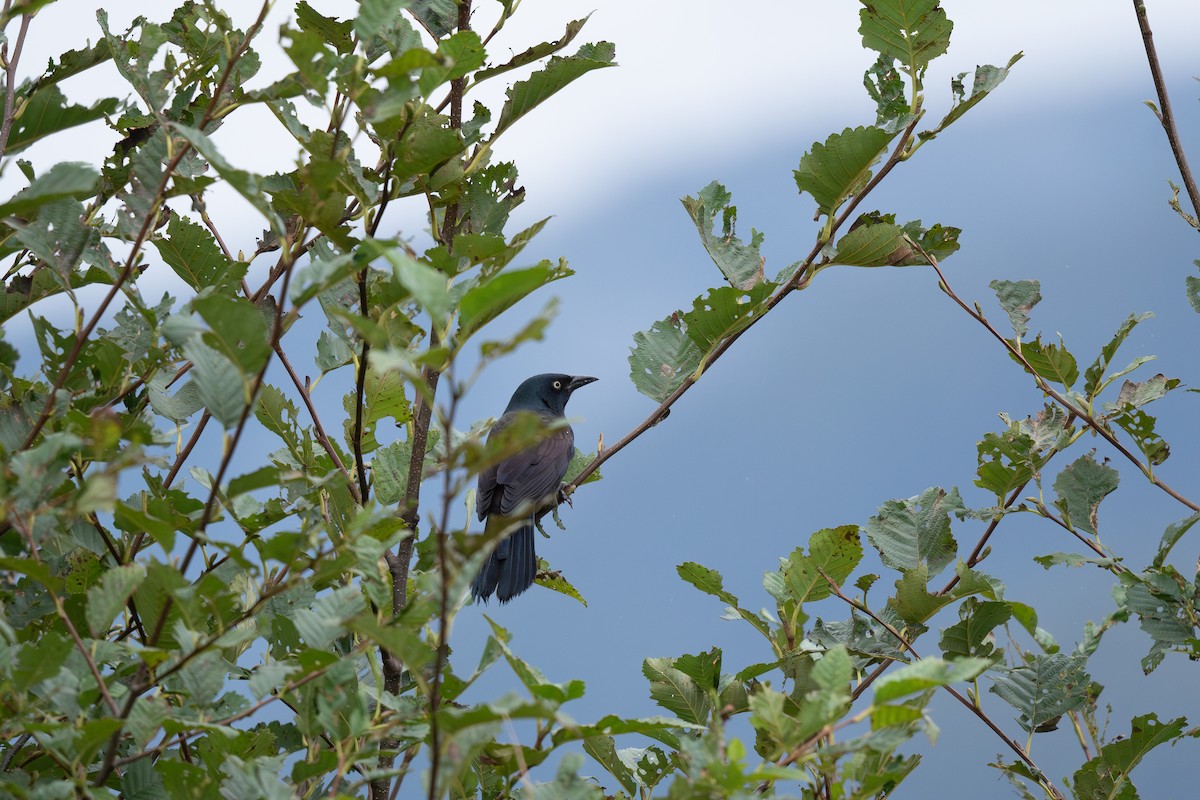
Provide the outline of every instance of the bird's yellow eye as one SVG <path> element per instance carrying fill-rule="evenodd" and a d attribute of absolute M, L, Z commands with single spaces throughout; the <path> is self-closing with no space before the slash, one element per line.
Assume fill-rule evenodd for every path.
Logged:
<path fill-rule="evenodd" d="M 561 381 L 555 380 L 553 383 L 553 388 L 556 390 L 561 390 L 562 386 L 562 385 Z"/>

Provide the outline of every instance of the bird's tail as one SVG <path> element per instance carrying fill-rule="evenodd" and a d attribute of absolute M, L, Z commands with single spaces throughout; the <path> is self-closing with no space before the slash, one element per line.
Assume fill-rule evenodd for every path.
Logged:
<path fill-rule="evenodd" d="M 502 604 L 525 591 L 533 584 L 537 570 L 533 521 L 529 518 L 498 543 L 473 580 L 471 590 L 475 599 L 485 601 L 494 593 Z M 489 528 L 493 520 L 489 519 Z"/>

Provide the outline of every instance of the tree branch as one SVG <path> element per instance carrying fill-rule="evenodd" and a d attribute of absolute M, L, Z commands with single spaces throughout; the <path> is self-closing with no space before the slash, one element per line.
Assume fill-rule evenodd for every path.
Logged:
<path fill-rule="evenodd" d="M 1144 0 L 1132 0 L 1141 33 L 1149 67 L 1159 103 L 1156 115 L 1163 127 L 1192 205 L 1193 213 L 1200 218 L 1200 190 L 1191 171 L 1182 145 L 1155 47 Z"/>

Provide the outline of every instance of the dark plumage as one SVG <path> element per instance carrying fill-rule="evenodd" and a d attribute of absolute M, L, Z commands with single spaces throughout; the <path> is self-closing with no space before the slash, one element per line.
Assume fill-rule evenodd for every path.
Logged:
<path fill-rule="evenodd" d="M 554 506 L 561 483 L 574 451 L 573 430 L 563 424 L 535 445 L 511 456 L 483 471 L 478 478 L 477 509 L 480 520 L 487 519 L 485 532 L 492 533 L 500 526 L 513 528 L 495 547 L 472 582 L 472 596 L 484 602 L 494 593 L 502 604 L 528 589 L 536 576 L 537 560 L 534 544 L 534 522 Z M 530 377 L 518 387 L 503 414 L 491 430 L 489 438 L 513 423 L 522 413 L 535 415 L 548 426 L 564 418 L 566 403 L 575 390 L 598 379 L 564 374 L 543 374 Z"/>

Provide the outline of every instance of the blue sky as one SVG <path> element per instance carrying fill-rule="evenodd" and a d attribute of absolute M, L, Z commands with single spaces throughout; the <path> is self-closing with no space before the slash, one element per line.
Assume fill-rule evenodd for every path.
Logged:
<path fill-rule="evenodd" d="M 970 505 L 991 500 L 972 486 L 976 440 L 999 427 L 997 411 L 1021 417 L 1041 408 L 1039 392 L 989 336 L 940 293 L 928 269 L 829 269 L 748 333 L 677 406 L 669 419 L 605 465 L 605 480 L 580 490 L 563 532 L 537 546 L 590 600 L 587 608 L 539 588 L 489 615 L 514 632 L 513 648 L 554 680 L 583 678 L 589 695 L 567 710 L 583 721 L 608 713 L 654 714 L 640 660 L 724 647 L 728 672 L 767 656 L 747 627 L 720 619 L 722 606 L 676 578 L 674 565 L 691 560 L 719 569 L 748 608 L 768 604 L 760 575 L 821 527 L 866 521 L 886 499 L 912 496 L 932 485 L 959 486 Z M 501 46 L 521 49 L 535 31 L 554 38 L 565 20 L 596 10 L 580 40 L 613 39 L 622 67 L 590 75 L 544 110 L 498 154 L 517 159 L 529 197 L 512 229 L 547 215 L 556 217 L 526 259 L 567 257 L 578 275 L 551 288 L 562 304 L 549 338 L 490 368 L 461 412 L 469 420 L 500 413 L 518 381 L 536 372 L 559 371 L 600 376 L 571 402 L 579 446 L 616 440 L 654 408 L 627 380 L 630 337 L 721 281 L 677 199 L 719 178 L 733 193 L 744 238 L 752 226 L 765 232 L 768 275 L 808 252 L 815 232 L 812 201 L 797 197 L 791 173 L 804 150 L 833 131 L 874 121 L 860 74 L 872 58 L 858 47 L 855 4 L 744 3 L 734 18 L 725 3 L 527 3 L 530 22 Z M 1183 297 L 1183 279 L 1200 253 L 1194 235 L 1165 205 L 1174 168 L 1161 128 L 1140 102 L 1153 94 L 1129 3 L 948 3 L 956 28 L 951 51 L 932 72 L 927 94 L 932 116 L 946 108 L 948 75 L 1027 52 L 1004 87 L 890 177 L 863 207 L 963 228 L 962 250 L 944 264 L 963 299 L 979 301 L 998 327 L 1005 320 L 986 285 L 993 279 L 1040 279 L 1045 300 L 1034 312 L 1032 330 L 1062 336 L 1080 361 L 1088 362 L 1128 313 L 1154 310 L 1122 354 L 1157 353 L 1141 378 L 1160 371 L 1197 382 L 1196 316 Z M 1030 557 L 1075 547 L 1047 522 L 1019 517 L 1004 521 L 984 569 L 1007 580 L 1010 597 L 1037 605 L 1044 626 L 1069 648 L 1087 622 L 1110 612 L 1111 575 L 1088 569 L 1043 571 Z M 1090 665 L 1114 710 L 1110 733 L 1127 730 L 1129 717 L 1150 711 L 1200 720 L 1192 663 L 1172 655 L 1150 680 L 1139 675 L 1149 638 L 1128 624 L 1109 635 Z M 897 797 L 937 796 L 936 787 L 972 785 L 976 798 L 1011 796 L 987 764 L 1002 744 L 956 704 L 933 706 L 944 735 L 917 772 Z M 1101 535 L 1135 569 L 1147 563 L 1164 528 L 1186 510 L 1145 484 L 1128 464 L 1114 460 L 1124 484 L 1100 509 Z M 1194 6 L 1181 1 L 1149 4 L 1186 143 L 1200 143 Z M 1155 408 L 1174 453 L 1160 472 L 1190 497 L 1200 494 L 1200 428 L 1189 424 L 1197 397 L 1176 393 Z M 1182 797 L 1192 782 L 1193 742 L 1152 755 L 1135 776 L 1144 796 Z M 1037 736 L 1033 756 L 1056 780 L 1083 761 L 1068 730 Z M 488 632 L 477 608 L 461 613 L 452 639 L 458 671 L 470 672 Z M 285 167 L 290 156 L 243 148 L 259 139 L 228 130 L 217 140 L 234 162 L 264 171 Z M 234 240 L 249 243 L 262 226 L 231 200 L 222 213 Z M 44 47 L 79 46 L 96 28 L 85 14 L 67 32 Z M 343 387 L 332 375 L 319 389 L 321 408 L 336 421 Z M 476 691 L 481 700 L 518 686 L 501 665 Z M 1014 736 L 1020 730 L 999 698 L 985 694 L 988 710 Z M 399 209 L 395 232 L 419 236 L 419 211 Z M 969 522 L 954 529 L 961 549 L 969 550 L 983 526 Z M 1187 570 L 1200 550 L 1193 538 L 1180 546 L 1175 562 Z M 150 271 L 144 293 L 177 288 Z M 64 1 L 45 10 L 50 15 L 92 4 Z M 839 620 L 846 609 L 826 604 L 815 612 Z M 871 596 L 879 603 L 894 576 L 887 574 Z M 112 143 L 93 133 L 91 146 L 104 155 Z M 67 92 L 80 99 L 95 88 L 82 83 Z M 268 445 L 266 438 L 247 442 L 247 453 Z M 936 652 L 933 634 L 918 649 Z M 62 159 L 62 150 L 31 157 Z M 340 4 L 313 3 L 334 14 Z"/>

